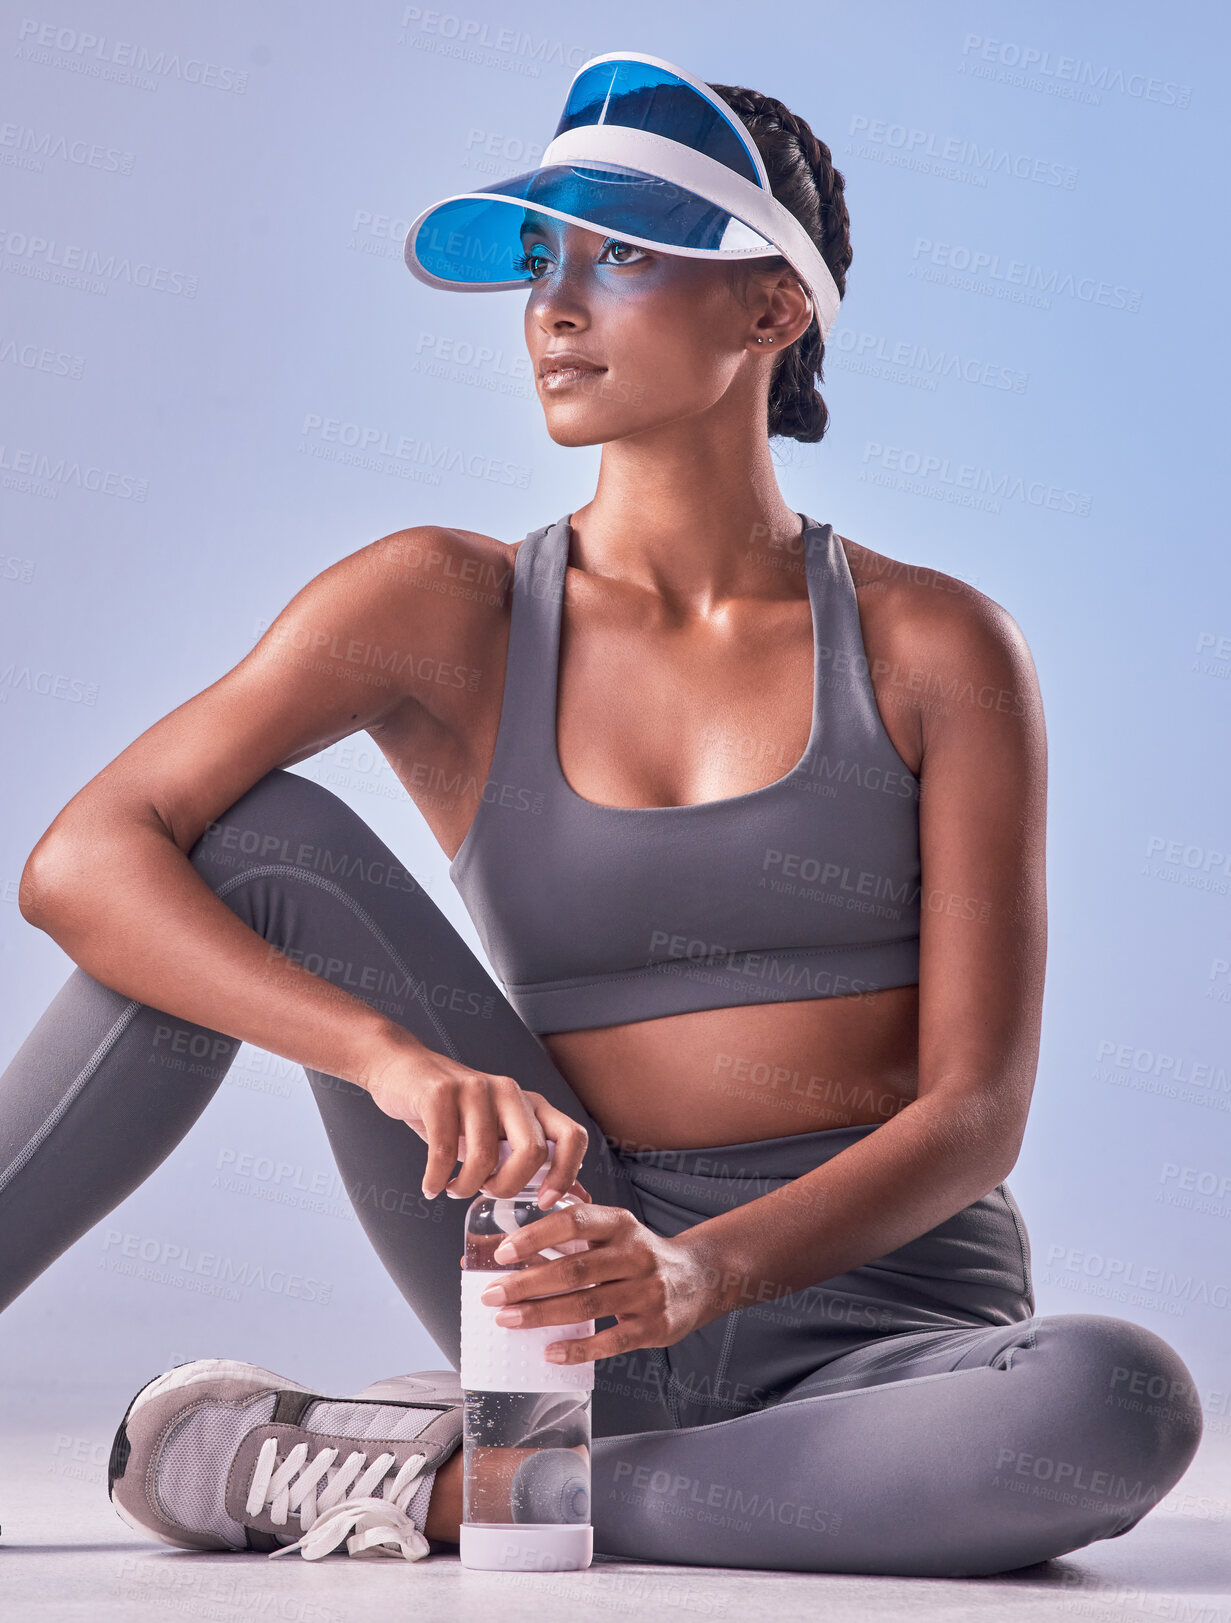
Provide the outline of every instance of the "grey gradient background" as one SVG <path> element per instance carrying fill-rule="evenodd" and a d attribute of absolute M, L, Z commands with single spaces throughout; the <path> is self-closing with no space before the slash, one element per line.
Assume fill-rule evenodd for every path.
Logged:
<path fill-rule="evenodd" d="M 1072 7 L 944 3 L 624 6 L 474 3 L 461 10 L 280 0 L 193 7 L 63 4 L 0 11 L 0 514 L 0 746 L 8 792 L 0 842 L 0 1059 L 7 1061 L 72 967 L 57 945 L 20 918 L 16 883 L 28 851 L 62 804 L 140 732 L 235 663 L 306 580 L 340 556 L 410 523 L 447 522 L 515 539 L 589 499 L 600 452 L 552 445 L 526 371 L 519 293 L 469 297 L 428 290 L 402 267 L 401 234 L 423 203 L 534 166 L 579 63 L 612 48 L 651 50 L 707 78 L 770 91 L 810 120 L 846 175 L 855 258 L 826 366 L 832 429 L 821 446 L 778 443 L 781 487 L 792 504 L 883 553 L 965 578 L 1008 608 L 1024 630 L 1040 672 L 1050 737 L 1050 951 L 1042 1054 L 1031 1122 L 1011 1183 L 1030 1229 L 1040 1310 L 1115 1312 L 1163 1333 L 1191 1364 L 1213 1432 L 1228 1427 L 1231 1329 L 1231 606 L 1225 538 L 1226 13 L 1213 5 Z M 0 1321 L 0 1380 L 12 1390 L 134 1385 L 177 1359 L 218 1354 L 247 1358 L 330 1390 L 441 1361 L 350 1216 L 300 1068 L 247 1047 L 208 1112 L 155 1176 L 38 1281 Z M 371 743 L 361 734 L 296 767 L 341 794 L 395 850 L 478 950 L 440 848 Z M 190 1288 L 203 1252 L 262 1269 L 267 1283 L 215 1301 Z M 127 1236 L 168 1260 L 144 1279 L 112 1271 Z M 357 465 L 345 442 L 363 437 L 388 449 Z"/>

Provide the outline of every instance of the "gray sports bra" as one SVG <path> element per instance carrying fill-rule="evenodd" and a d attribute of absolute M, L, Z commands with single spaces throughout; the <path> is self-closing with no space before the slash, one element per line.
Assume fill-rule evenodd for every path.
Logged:
<path fill-rule="evenodd" d="M 833 997 L 918 982 L 920 899 L 918 782 L 890 740 L 879 715 L 866 659 L 853 580 L 834 529 L 799 514 L 814 634 L 813 722 L 804 755 L 788 773 L 766 787 L 720 800 L 656 808 L 607 807 L 578 796 L 562 774 L 556 740 L 559 637 L 572 514 L 527 535 L 515 555 L 505 688 L 493 760 L 476 814 L 449 871 L 513 1007 L 536 1034 L 604 1026 L 733 1005 Z"/>

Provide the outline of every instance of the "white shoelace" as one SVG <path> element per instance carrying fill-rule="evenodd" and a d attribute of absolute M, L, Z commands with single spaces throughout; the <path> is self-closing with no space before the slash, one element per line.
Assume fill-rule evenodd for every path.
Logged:
<path fill-rule="evenodd" d="M 337 1466 L 338 1448 L 323 1448 L 309 1461 L 307 1443 L 295 1444 L 281 1465 L 277 1463 L 278 1439 L 271 1437 L 263 1442 L 253 1472 L 245 1508 L 252 1517 L 268 1510 L 274 1525 L 283 1525 L 297 1512 L 303 1535 L 293 1543 L 271 1552 L 271 1558 L 299 1551 L 305 1559 L 316 1560 L 334 1551 L 345 1539 L 350 1556 L 401 1556 L 416 1561 L 429 1553 L 429 1542 L 409 1516 L 406 1508 L 417 1487 L 427 1455 L 412 1453 L 379 1498 L 373 1492 L 389 1475 L 397 1457 L 388 1451 L 377 1456 L 369 1466 L 366 1452 L 355 1451 Z"/>

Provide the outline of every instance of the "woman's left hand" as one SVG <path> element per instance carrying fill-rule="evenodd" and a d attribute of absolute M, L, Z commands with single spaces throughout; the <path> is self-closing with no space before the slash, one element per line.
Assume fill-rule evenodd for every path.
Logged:
<path fill-rule="evenodd" d="M 498 1262 L 512 1262 L 582 1239 L 590 1248 L 509 1272 L 481 1294 L 485 1304 L 508 1303 L 495 1317 L 498 1324 L 522 1327 L 564 1324 L 615 1315 L 618 1325 L 596 1334 L 549 1344 L 545 1354 L 553 1363 L 580 1363 L 643 1347 L 671 1345 L 721 1313 L 713 1286 L 712 1270 L 702 1266 L 684 1243 L 657 1235 L 625 1208 L 589 1203 L 551 1211 L 505 1239 L 495 1255 Z"/>

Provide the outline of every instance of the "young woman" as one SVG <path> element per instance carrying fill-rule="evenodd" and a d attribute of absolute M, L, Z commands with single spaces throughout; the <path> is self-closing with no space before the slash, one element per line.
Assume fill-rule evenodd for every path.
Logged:
<path fill-rule="evenodd" d="M 456 1369 L 461 1225 L 469 1196 L 515 1193 L 555 1148 L 543 1205 L 572 1187 L 585 1197 L 534 1224 L 536 1247 L 584 1236 L 590 1249 L 511 1275 L 501 1322 L 597 1325 L 560 1356 L 596 1361 L 592 1516 L 598 1553 L 723 1566 L 977 1576 L 1043 1560 L 1131 1529 L 1183 1475 L 1200 1439 L 1201 1414 L 1183 1360 L 1152 1331 L 1106 1314 L 1035 1314 L 1027 1234 L 1009 1188 L 1036 1076 L 1045 958 L 1045 732 L 1032 658 L 1010 613 L 960 580 L 876 553 L 788 506 L 776 482 L 770 439 L 823 437 L 822 347 L 851 259 L 842 177 L 806 123 L 769 95 L 697 80 L 657 59 L 616 52 L 583 68 L 542 168 L 503 187 L 518 252 L 494 260 L 485 202 L 449 200 L 407 239 L 411 268 L 439 286 L 527 286 L 524 333 L 549 434 L 560 445 L 603 445 L 594 498 L 514 545 L 469 530 L 417 525 L 364 546 L 309 581 L 237 667 L 146 731 L 67 804 L 29 857 L 20 905 L 79 965 L 14 1058 L 0 1090 L 2 1297 L 10 1299 L 163 1161 L 205 1107 L 243 1040 L 302 1063 L 363 1227 L 409 1305 Z M 457 1381 L 430 1371 L 334 1400 L 246 1364 L 204 1360 L 162 1376 L 139 1393 L 116 1438 L 111 1493 L 132 1526 L 188 1548 L 332 1549 L 357 1528 L 411 1556 L 456 1543 L 460 1510 Z M 360 729 L 375 739 L 440 843 L 505 992 L 371 830 L 338 797 L 287 768 Z M 1162 1414 L 1119 1405 L 1125 1387 L 1162 1376 L 1174 1398 Z"/>

